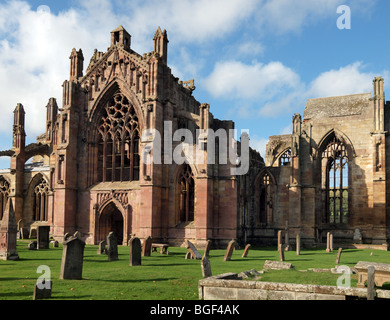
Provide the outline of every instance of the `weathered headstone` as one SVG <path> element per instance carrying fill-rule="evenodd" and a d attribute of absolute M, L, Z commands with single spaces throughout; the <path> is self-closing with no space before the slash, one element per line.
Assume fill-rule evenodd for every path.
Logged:
<path fill-rule="evenodd" d="M 326 252 L 328 252 L 329 254 L 330 250 L 330 232 L 327 232 L 327 245 Z"/>
<path fill-rule="evenodd" d="M 209 256 L 210 251 L 211 247 L 211 242 L 212 241 L 208 240 L 206 246 L 203 257 L 204 257 L 208 258 Z"/>
<path fill-rule="evenodd" d="M 29 238 L 32 239 L 36 239 L 37 237 L 37 229 L 34 227 L 30 229 Z"/>
<path fill-rule="evenodd" d="M 283 244 L 280 244 L 278 248 L 278 250 L 281 263 L 282 262 L 285 260 L 284 253 L 284 251 Z"/>
<path fill-rule="evenodd" d="M 263 267 L 265 269 L 278 270 L 293 269 L 294 267 L 291 263 L 283 262 L 276 261 L 266 260 Z"/>
<path fill-rule="evenodd" d="M 49 242 L 52 244 L 53 248 L 55 247 L 59 247 L 59 242 L 57 240 L 53 240 Z"/>
<path fill-rule="evenodd" d="M 28 235 L 29 236 L 27 228 L 21 227 L 19 230 L 19 239 L 28 239 Z"/>
<path fill-rule="evenodd" d="M 370 266 L 368 267 L 367 276 L 368 276 L 367 281 L 367 300 L 374 300 L 375 298 L 375 268 L 374 266 Z"/>
<path fill-rule="evenodd" d="M 37 248 L 38 250 L 43 249 L 49 249 L 50 237 L 49 233 L 50 231 L 50 226 L 38 226 L 37 229 Z"/>
<path fill-rule="evenodd" d="M 188 240 L 186 241 L 187 243 L 187 248 L 188 250 L 191 254 L 193 259 L 196 259 L 201 260 L 202 258 L 202 256 L 193 244 Z"/>
<path fill-rule="evenodd" d="M 37 250 L 37 241 L 31 241 L 30 243 L 29 241 L 28 248 L 30 250 Z"/>
<path fill-rule="evenodd" d="M 80 280 L 82 279 L 83 259 L 84 250 L 85 244 L 82 240 L 76 237 L 71 237 L 63 243 L 63 251 L 61 267 L 60 275 L 60 279 L 73 279 Z"/>
<path fill-rule="evenodd" d="M 244 250 L 242 257 L 243 258 L 247 257 L 250 247 L 251 249 L 251 244 L 247 244 Z"/>
<path fill-rule="evenodd" d="M 17 227 L 15 218 L 15 214 L 12 203 L 12 201 L 9 197 L 3 215 L 3 217 L 0 223 L 0 259 L 5 260 L 18 260 L 19 258 L 16 245 L 17 243 Z"/>
<path fill-rule="evenodd" d="M 113 261 L 118 260 L 118 256 L 117 239 L 112 231 L 111 231 L 107 237 L 108 256 L 108 260 L 111 261 Z"/>
<path fill-rule="evenodd" d="M 212 276 L 211 267 L 210 261 L 205 257 L 203 257 L 201 261 L 202 273 L 203 278 L 211 277 Z"/>
<path fill-rule="evenodd" d="M 143 244 L 142 253 L 143 256 L 151 256 L 152 248 L 152 239 L 149 235 L 145 240 Z"/>
<path fill-rule="evenodd" d="M 49 280 L 45 280 L 41 282 L 37 282 L 34 287 L 33 298 L 33 300 L 35 300 L 51 298 L 52 288 L 52 281 Z"/>
<path fill-rule="evenodd" d="M 296 237 L 296 253 L 299 257 L 300 253 L 300 234 L 298 233 Z"/>
<path fill-rule="evenodd" d="M 107 253 L 106 246 L 106 240 L 102 240 L 104 241 L 100 241 L 98 245 L 98 247 L 97 254 L 100 255 Z"/>
<path fill-rule="evenodd" d="M 278 249 L 280 245 L 283 244 L 282 239 L 282 232 L 283 231 L 279 230 L 277 236 L 277 247 Z"/>
<path fill-rule="evenodd" d="M 78 231 L 76 231 L 73 236 L 74 237 L 76 237 L 82 240 L 82 234 Z"/>
<path fill-rule="evenodd" d="M 141 264 L 141 260 L 142 248 L 140 239 L 136 237 L 134 237 L 130 239 L 129 246 L 129 265 L 132 266 L 140 266 Z"/>
<path fill-rule="evenodd" d="M 229 243 L 224 256 L 224 261 L 230 261 L 231 259 L 231 257 L 235 248 L 237 244 L 235 240 L 231 240 Z"/>
<path fill-rule="evenodd" d="M 63 241 L 66 241 L 72 236 L 68 233 L 66 233 L 64 236 Z"/>
<path fill-rule="evenodd" d="M 353 243 L 357 244 L 361 244 L 363 243 L 362 239 L 362 235 L 360 229 L 356 228 L 354 232 L 353 239 Z"/>
<path fill-rule="evenodd" d="M 337 256 L 336 260 L 336 264 L 339 264 L 340 262 L 342 252 L 342 248 L 340 248 L 339 247 Z"/>
<path fill-rule="evenodd" d="M 330 236 L 329 245 L 330 252 L 333 252 L 333 234 L 331 231 L 329 238 Z"/>

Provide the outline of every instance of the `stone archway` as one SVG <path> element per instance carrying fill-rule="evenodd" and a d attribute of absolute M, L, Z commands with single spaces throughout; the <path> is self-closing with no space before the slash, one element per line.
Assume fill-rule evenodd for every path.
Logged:
<path fill-rule="evenodd" d="M 123 216 L 121 212 L 114 202 L 109 202 L 103 209 L 100 215 L 99 220 L 99 241 L 105 240 L 108 234 L 112 231 L 115 235 L 118 241 L 118 244 L 122 244 L 124 239 L 124 221 Z"/>

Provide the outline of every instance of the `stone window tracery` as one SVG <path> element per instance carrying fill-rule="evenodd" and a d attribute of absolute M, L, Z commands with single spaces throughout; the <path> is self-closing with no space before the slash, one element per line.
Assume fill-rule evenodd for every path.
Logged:
<path fill-rule="evenodd" d="M 124 95 L 118 91 L 107 104 L 103 112 L 98 128 L 100 137 L 98 145 L 98 182 L 115 181 L 139 181 L 139 175 L 140 165 L 139 144 L 140 136 L 138 122 L 138 118 L 135 109 Z"/>
<path fill-rule="evenodd" d="M 289 166 L 291 163 L 291 148 L 289 148 L 280 156 L 279 161 L 279 166 Z"/>
<path fill-rule="evenodd" d="M 185 165 L 180 175 L 178 180 L 179 186 L 179 190 L 180 194 L 179 195 L 180 202 L 179 203 L 179 211 L 180 217 L 179 215 L 180 222 L 189 222 L 194 221 L 194 210 L 195 190 L 195 186 L 194 177 L 191 169 L 189 165 Z"/>
<path fill-rule="evenodd" d="M 33 220 L 36 221 L 48 221 L 47 211 L 48 207 L 48 200 L 49 186 L 47 182 L 44 178 L 41 178 L 37 184 L 34 189 L 34 197 L 33 216 Z"/>
<path fill-rule="evenodd" d="M 324 163 L 325 174 L 323 176 L 325 180 L 326 206 L 326 223 L 339 224 L 347 223 L 349 211 L 348 200 L 349 192 L 348 188 L 349 164 L 345 145 L 335 137 L 329 142 L 322 155 Z"/>
<path fill-rule="evenodd" d="M 268 223 L 272 221 L 273 217 L 273 194 L 274 196 L 273 187 L 273 183 L 268 173 L 266 171 L 261 178 L 260 184 L 259 195 L 260 199 L 259 204 L 260 204 L 259 209 L 259 223 Z"/>
<path fill-rule="evenodd" d="M 3 217 L 4 211 L 5 211 L 8 198 L 10 190 L 10 186 L 8 182 L 2 177 L 0 177 L 0 221 Z"/>

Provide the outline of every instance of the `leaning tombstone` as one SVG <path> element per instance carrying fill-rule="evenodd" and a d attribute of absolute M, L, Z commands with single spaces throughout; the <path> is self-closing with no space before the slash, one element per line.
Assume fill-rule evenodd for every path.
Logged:
<path fill-rule="evenodd" d="M 37 241 L 33 241 L 29 242 L 28 246 L 28 250 L 37 250 Z"/>
<path fill-rule="evenodd" d="M 211 247 L 211 242 L 212 241 L 208 240 L 206 246 L 203 257 L 204 257 L 208 258 L 209 256 L 210 251 Z"/>
<path fill-rule="evenodd" d="M 12 203 L 12 200 L 9 198 L 6 204 L 5 211 L 4 209 L 3 217 L 0 223 L 0 260 L 18 260 L 19 256 L 17 250 L 17 227 L 15 218 L 15 214 Z"/>
<path fill-rule="evenodd" d="M 282 243 L 282 231 L 280 230 L 278 231 L 277 240 L 277 246 L 279 249 L 279 247 Z"/>
<path fill-rule="evenodd" d="M 130 239 L 129 244 L 129 265 L 132 266 L 140 266 L 141 264 L 141 258 L 142 248 L 140 239 L 136 237 L 134 237 Z"/>
<path fill-rule="evenodd" d="M 37 248 L 38 250 L 43 249 L 49 249 L 50 237 L 49 233 L 50 231 L 50 226 L 38 226 L 37 229 Z"/>
<path fill-rule="evenodd" d="M 188 251 L 185 256 L 185 259 L 188 260 L 192 259 L 192 255 L 191 252 Z"/>
<path fill-rule="evenodd" d="M 336 264 L 339 264 L 340 262 L 340 260 L 342 252 L 342 248 L 340 248 L 339 247 L 337 256 L 336 260 Z"/>
<path fill-rule="evenodd" d="M 328 252 L 329 254 L 330 250 L 330 232 L 327 232 L 327 245 L 326 252 Z"/>
<path fill-rule="evenodd" d="M 55 247 L 59 247 L 59 242 L 57 240 L 53 240 L 49 242 L 52 244 L 53 248 Z"/>
<path fill-rule="evenodd" d="M 211 267 L 210 261 L 205 257 L 203 257 L 201 261 L 202 273 L 203 278 L 211 277 L 212 276 Z"/>
<path fill-rule="evenodd" d="M 152 239 L 149 235 L 145 240 L 143 244 L 142 253 L 143 256 L 151 256 L 152 246 Z"/>
<path fill-rule="evenodd" d="M 100 255 L 104 254 L 106 251 L 106 240 L 102 240 L 104 241 L 100 241 L 98 245 L 98 247 L 97 254 Z"/>
<path fill-rule="evenodd" d="M 229 243 L 224 256 L 224 261 L 230 261 L 231 259 L 231 257 L 235 248 L 237 244 L 235 240 L 231 240 Z"/>
<path fill-rule="evenodd" d="M 48 280 L 45 280 L 41 281 L 37 281 L 34 287 L 33 298 L 33 300 L 35 300 L 51 298 L 52 288 L 52 281 Z"/>
<path fill-rule="evenodd" d="M 72 236 L 68 233 L 66 233 L 63 238 L 63 241 L 66 241 Z"/>
<path fill-rule="evenodd" d="M 250 247 L 251 249 L 251 244 L 247 244 L 244 250 L 244 252 L 242 256 L 242 258 L 243 258 L 247 257 Z"/>
<path fill-rule="evenodd" d="M 60 279 L 72 279 L 81 280 L 82 278 L 83 258 L 85 243 L 80 239 L 76 237 L 72 237 L 63 243 L 63 251 L 61 267 L 60 275 Z"/>
<path fill-rule="evenodd" d="M 202 256 L 193 244 L 188 240 L 186 241 L 187 243 L 187 248 L 188 250 L 191 254 L 193 259 L 196 259 L 201 260 L 202 258 Z"/>
<path fill-rule="evenodd" d="M 333 237 L 333 233 L 330 233 L 330 234 L 329 238 L 330 236 L 329 245 L 330 252 L 333 252 L 333 240 L 334 242 Z"/>
<path fill-rule="evenodd" d="M 107 237 L 108 256 L 108 260 L 111 261 L 119 260 L 118 259 L 118 254 L 117 239 L 112 231 L 111 231 Z"/>

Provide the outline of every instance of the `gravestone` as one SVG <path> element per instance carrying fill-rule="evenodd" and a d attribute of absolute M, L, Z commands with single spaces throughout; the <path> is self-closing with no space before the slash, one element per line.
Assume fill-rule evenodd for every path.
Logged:
<path fill-rule="evenodd" d="M 339 247 L 337 256 L 336 260 L 336 264 L 339 264 L 340 262 L 340 260 L 342 252 L 342 248 L 340 248 Z"/>
<path fill-rule="evenodd" d="M 17 227 L 15 217 L 15 213 L 13 207 L 11 198 L 8 198 L 1 222 L 0 223 L 0 260 L 18 260 L 19 256 L 17 250 Z"/>
<path fill-rule="evenodd" d="M 284 251 L 283 244 L 280 244 L 278 248 L 278 250 L 281 263 L 282 262 L 285 260 L 284 255 Z"/>
<path fill-rule="evenodd" d="M 38 226 L 37 229 L 37 249 L 49 249 L 50 237 L 49 233 L 50 231 L 50 226 Z"/>
<path fill-rule="evenodd" d="M 28 239 L 29 234 L 27 228 L 21 227 L 19 230 L 19 239 Z"/>
<path fill-rule="evenodd" d="M 52 244 L 53 248 L 55 247 L 59 247 L 59 242 L 57 240 L 53 240 L 49 242 Z"/>
<path fill-rule="evenodd" d="M 264 264 L 263 268 L 267 270 L 282 270 L 293 269 L 295 268 L 291 263 L 274 261 L 266 260 Z"/>
<path fill-rule="evenodd" d="M 29 235 L 29 239 L 36 239 L 37 237 L 37 229 L 35 228 L 31 228 L 30 231 Z"/>
<path fill-rule="evenodd" d="M 326 252 L 328 252 L 329 254 L 330 250 L 330 232 L 327 232 L 327 245 Z"/>
<path fill-rule="evenodd" d="M 210 251 L 211 247 L 211 242 L 212 241 L 208 240 L 206 246 L 203 257 L 204 257 L 208 258 L 209 256 Z"/>
<path fill-rule="evenodd" d="M 111 261 L 113 261 L 118 260 L 118 256 L 117 239 L 112 231 L 111 231 L 107 237 L 108 256 L 108 260 Z"/>
<path fill-rule="evenodd" d="M 205 257 L 203 257 L 201 261 L 202 273 L 203 278 L 211 277 L 212 276 L 211 267 L 210 261 Z"/>
<path fill-rule="evenodd" d="M 52 288 L 52 281 L 49 280 L 45 280 L 41 282 L 37 282 L 34 287 L 33 298 L 33 300 L 35 300 L 51 298 Z"/>
<path fill-rule="evenodd" d="M 76 237 L 71 237 L 63 243 L 63 251 L 61 267 L 60 275 L 60 279 L 73 279 L 80 280 L 82 279 L 83 259 L 84 250 L 85 244 L 82 240 Z"/>
<path fill-rule="evenodd" d="M 143 256 L 151 256 L 152 248 L 152 239 L 149 235 L 145 240 L 143 244 L 142 253 Z"/>
<path fill-rule="evenodd" d="M 237 244 L 235 240 L 231 240 L 229 243 L 224 256 L 224 261 L 230 261 L 231 259 L 231 257 L 235 248 Z"/>
<path fill-rule="evenodd" d="M 66 233 L 64 236 L 63 241 L 66 241 L 72 236 L 68 233 Z"/>
<path fill-rule="evenodd" d="M 290 245 L 289 244 L 289 233 L 288 220 L 286 220 L 285 235 L 285 241 L 284 250 L 286 251 L 290 251 L 291 249 Z"/>
<path fill-rule="evenodd" d="M 278 240 L 277 244 L 277 248 L 279 248 L 279 247 L 282 243 L 282 231 L 280 230 L 278 231 L 277 242 Z"/>
<path fill-rule="evenodd" d="M 30 243 L 29 241 L 28 248 L 30 250 L 37 250 L 37 241 L 31 241 Z"/>
<path fill-rule="evenodd" d="M 296 237 L 296 253 L 299 257 L 300 253 L 300 234 L 298 233 Z"/>
<path fill-rule="evenodd" d="M 356 228 L 354 232 L 353 241 L 353 243 L 357 244 L 361 244 L 363 243 L 362 239 L 362 235 L 360 229 Z"/>
<path fill-rule="evenodd" d="M 333 252 L 333 234 L 331 231 L 329 238 L 330 238 L 329 242 L 329 246 L 330 252 Z"/>
<path fill-rule="evenodd" d="M 134 237 L 130 239 L 129 244 L 129 265 L 132 266 L 140 266 L 141 264 L 141 258 L 142 248 L 140 239 L 136 237 Z"/>
<path fill-rule="evenodd" d="M 373 266 L 368 266 L 367 276 L 367 300 L 375 300 L 375 267 Z"/>
<path fill-rule="evenodd" d="M 202 256 L 193 244 L 188 240 L 186 240 L 187 244 L 187 248 L 190 253 L 191 253 L 193 259 L 201 260 L 202 258 Z"/>
<path fill-rule="evenodd" d="M 100 255 L 105 254 L 107 253 L 106 244 L 106 240 L 102 240 L 104 241 L 100 241 L 98 245 L 98 247 L 97 254 Z"/>
<path fill-rule="evenodd" d="M 243 258 L 247 257 L 250 247 L 251 249 L 251 244 L 247 244 L 244 250 L 242 257 Z"/>

